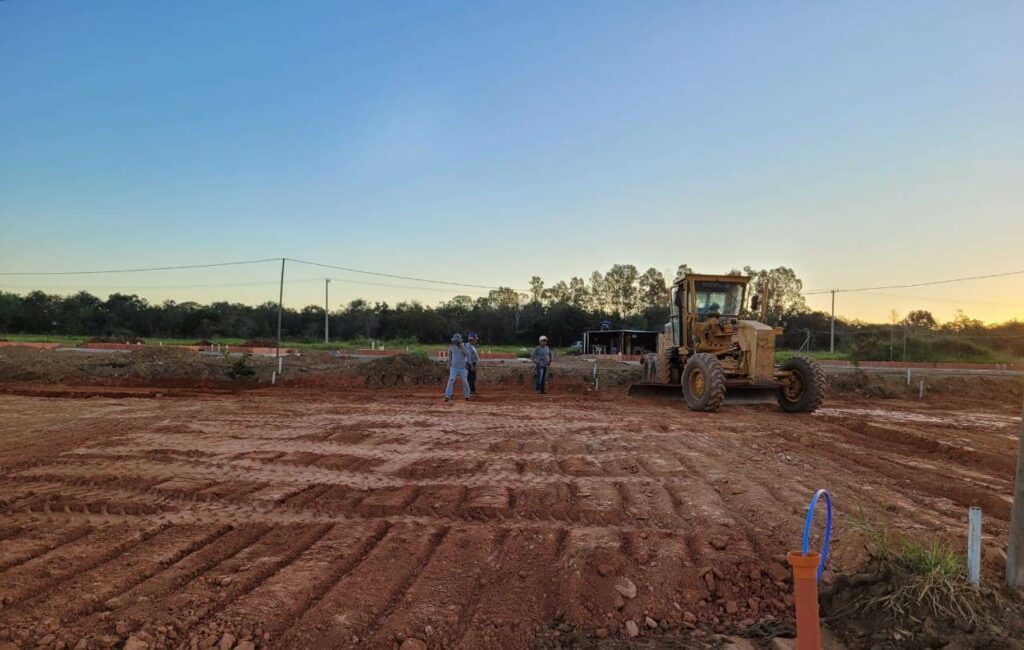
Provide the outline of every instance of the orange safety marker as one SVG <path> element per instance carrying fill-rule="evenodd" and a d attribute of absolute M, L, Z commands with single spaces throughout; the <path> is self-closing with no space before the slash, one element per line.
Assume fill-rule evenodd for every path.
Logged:
<path fill-rule="evenodd" d="M 794 581 L 794 597 L 796 613 L 797 639 L 797 650 L 821 650 L 821 640 L 817 582 L 817 572 L 821 557 L 819 553 L 809 553 L 805 555 L 800 551 L 792 551 L 787 554 L 787 559 L 792 569 Z"/>
<path fill-rule="evenodd" d="M 824 569 L 828 554 L 831 534 L 832 518 L 832 508 L 830 495 L 826 490 L 820 489 L 813 495 L 805 520 L 801 550 L 788 552 L 787 560 L 792 569 L 794 584 L 794 599 L 796 612 L 797 634 L 797 650 L 821 650 L 821 637 L 817 583 Z M 822 553 L 810 552 L 809 546 L 814 513 L 819 499 L 824 495 L 826 506 L 826 524 L 824 533 Z"/>

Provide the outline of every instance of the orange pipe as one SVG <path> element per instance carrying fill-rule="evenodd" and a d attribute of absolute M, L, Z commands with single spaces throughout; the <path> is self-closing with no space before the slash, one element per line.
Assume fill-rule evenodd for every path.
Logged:
<path fill-rule="evenodd" d="M 799 550 L 787 553 L 787 559 L 792 569 L 794 581 L 794 593 L 797 629 L 797 650 L 821 650 L 821 637 L 819 616 L 817 582 L 817 571 L 821 558 L 819 553 L 809 553 L 805 556 Z"/>

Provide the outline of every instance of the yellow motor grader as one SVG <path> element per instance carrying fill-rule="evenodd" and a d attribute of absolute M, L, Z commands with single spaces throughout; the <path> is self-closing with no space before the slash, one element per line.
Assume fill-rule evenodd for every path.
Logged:
<path fill-rule="evenodd" d="M 630 387 L 630 394 L 669 390 L 681 391 L 689 407 L 696 411 L 717 411 L 729 394 L 731 402 L 760 402 L 773 393 L 782 409 L 788 412 L 812 412 L 820 406 L 827 388 L 825 374 L 817 362 L 806 356 L 793 356 L 778 367 L 775 363 L 775 339 L 783 330 L 744 317 L 747 286 L 751 279 L 745 276 L 688 274 L 675 281 L 671 294 L 671 319 L 658 337 L 657 352 L 644 355 L 642 362 L 642 383 Z M 757 312 L 760 298 L 755 294 L 750 300 L 750 311 Z"/>

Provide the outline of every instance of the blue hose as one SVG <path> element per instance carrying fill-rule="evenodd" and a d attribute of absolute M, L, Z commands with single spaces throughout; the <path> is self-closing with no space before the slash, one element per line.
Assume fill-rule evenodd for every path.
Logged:
<path fill-rule="evenodd" d="M 830 541 L 832 522 L 832 508 L 830 494 L 824 489 L 819 489 L 811 499 L 805 521 L 802 543 L 802 554 L 806 556 L 809 550 L 810 536 L 811 526 L 818 501 L 821 496 L 824 496 L 826 507 L 826 523 L 821 554 L 821 560 L 817 572 L 817 580 L 820 580 L 825 567 L 828 555 Z"/>

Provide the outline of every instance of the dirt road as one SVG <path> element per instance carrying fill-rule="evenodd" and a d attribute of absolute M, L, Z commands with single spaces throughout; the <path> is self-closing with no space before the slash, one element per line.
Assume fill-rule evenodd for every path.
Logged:
<path fill-rule="evenodd" d="M 787 416 L 770 407 L 734 407 L 717 414 L 694 414 L 671 402 L 612 397 L 507 395 L 445 405 L 433 390 L 257 391 L 235 394 L 107 389 L 110 395 L 84 399 L 87 388 L 60 398 L 0 395 L 0 644 L 9 639 L 24 647 L 108 648 L 132 639 L 133 647 L 394 647 L 415 636 L 431 647 L 522 648 L 641 636 L 703 641 L 790 612 L 788 573 L 778 556 L 797 546 L 805 506 L 813 490 L 827 486 L 837 503 L 833 570 L 854 569 L 864 558 L 854 521 L 862 516 L 913 535 L 943 532 L 961 538 L 967 506 L 982 505 L 990 547 L 1005 544 L 1017 420 L 1012 406 L 976 401 L 876 402 L 835 400 L 814 416 Z"/>

